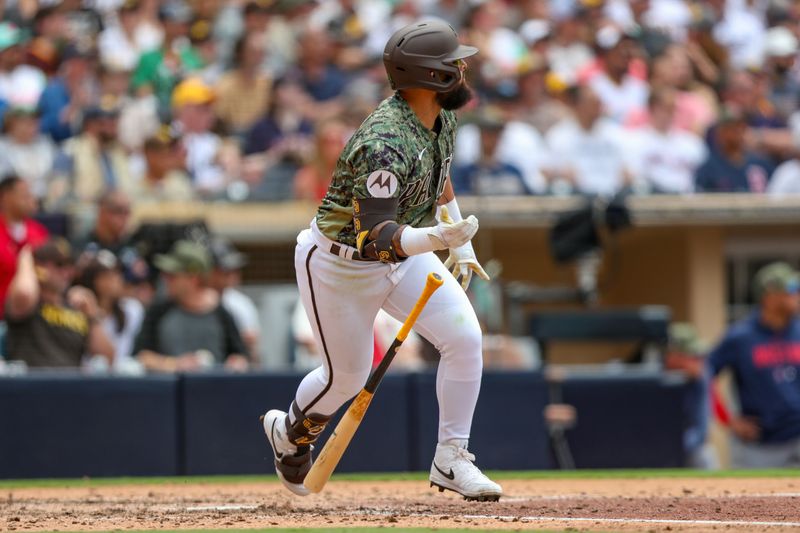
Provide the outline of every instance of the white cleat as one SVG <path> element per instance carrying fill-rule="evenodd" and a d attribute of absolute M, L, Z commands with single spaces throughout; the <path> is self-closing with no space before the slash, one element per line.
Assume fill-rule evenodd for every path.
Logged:
<path fill-rule="evenodd" d="M 287 413 L 279 410 L 270 410 L 260 418 L 263 424 L 265 433 L 274 453 L 276 473 L 285 487 L 295 494 L 302 496 L 310 494 L 309 490 L 302 484 L 312 464 L 311 448 L 307 447 L 298 454 L 298 447 L 289 441 L 286 432 L 286 421 Z"/>
<path fill-rule="evenodd" d="M 466 500 L 489 501 L 498 501 L 502 493 L 501 487 L 483 474 L 473 463 L 475 456 L 468 451 L 459 441 L 450 441 L 444 444 L 437 444 L 435 456 L 431 468 L 429 478 L 432 486 L 438 486 L 440 493 L 447 489 L 461 494 Z"/>

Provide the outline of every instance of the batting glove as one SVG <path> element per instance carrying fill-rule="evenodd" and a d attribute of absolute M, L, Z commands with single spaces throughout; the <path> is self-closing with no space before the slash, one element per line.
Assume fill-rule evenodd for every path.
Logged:
<path fill-rule="evenodd" d="M 437 225 L 433 227 L 416 228 L 412 227 L 404 227 L 400 237 L 400 241 L 403 252 L 410 256 L 437 250 L 444 250 L 448 248 L 456 248 L 468 243 L 476 233 L 479 226 L 476 216 L 470 215 L 467 219 L 454 222 L 449 217 L 441 219 Z M 446 209 L 442 207 L 442 212 L 447 213 Z"/>
<path fill-rule="evenodd" d="M 491 280 L 478 261 L 474 252 L 472 245 L 468 242 L 462 246 L 455 248 L 449 250 L 449 256 L 443 265 L 448 269 L 452 269 L 453 276 L 458 279 L 460 275 L 460 282 L 462 287 L 465 291 L 468 289 L 473 273 L 475 273 L 486 282 Z"/>
<path fill-rule="evenodd" d="M 461 246 L 450 248 L 448 257 L 444 264 L 445 268 L 452 269 L 453 276 L 457 279 L 461 276 L 461 282 L 462 288 L 467 291 L 474 271 L 480 277 L 486 281 L 491 280 L 478 261 L 473 248 L 471 242 L 467 242 Z M 443 206 L 440 211 L 440 215 L 442 222 L 452 224 L 453 220 L 449 214 L 447 207 Z"/>

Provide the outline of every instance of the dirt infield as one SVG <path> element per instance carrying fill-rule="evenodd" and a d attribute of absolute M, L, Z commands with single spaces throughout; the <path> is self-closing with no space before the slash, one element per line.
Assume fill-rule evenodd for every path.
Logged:
<path fill-rule="evenodd" d="M 277 483 L 179 483 L 86 487 L 0 488 L 0 530 L 19 531 L 161 529 L 203 529 L 291 527 L 351 527 L 368 526 L 491 529 L 558 529 L 620 531 L 762 531 L 777 532 L 800 531 L 800 478 L 663 478 L 659 479 L 585 479 L 500 480 L 507 495 L 497 503 L 466 502 L 452 493 L 438 493 L 422 481 L 333 481 L 322 494 L 301 498 L 292 496 Z"/>

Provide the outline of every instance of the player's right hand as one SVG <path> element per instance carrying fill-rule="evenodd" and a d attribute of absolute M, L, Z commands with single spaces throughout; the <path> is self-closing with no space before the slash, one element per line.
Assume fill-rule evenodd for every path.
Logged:
<path fill-rule="evenodd" d="M 740 439 L 747 442 L 756 442 L 760 437 L 761 433 L 761 429 L 756 418 L 752 417 L 733 417 L 730 421 L 730 430 Z"/>
<path fill-rule="evenodd" d="M 453 248 L 457 248 L 469 242 L 477 232 L 479 227 L 478 219 L 473 214 L 465 219 L 458 222 L 447 222 L 449 216 L 443 215 L 441 221 L 432 230 L 430 234 L 432 238 L 439 240 L 442 246 L 438 249 Z M 443 208 L 443 212 L 446 212 L 446 208 Z"/>

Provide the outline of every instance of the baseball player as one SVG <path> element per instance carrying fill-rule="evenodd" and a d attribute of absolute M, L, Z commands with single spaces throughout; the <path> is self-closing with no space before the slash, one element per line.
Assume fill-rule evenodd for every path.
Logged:
<path fill-rule="evenodd" d="M 464 80 L 465 59 L 477 53 L 476 47 L 460 45 L 454 29 L 443 21 L 429 20 L 406 26 L 395 33 L 384 48 L 384 64 L 395 95 L 383 101 L 354 134 L 339 157 L 330 186 L 310 227 L 298 235 L 295 257 L 298 286 L 324 360 L 322 366 L 309 373 L 300 384 L 288 413 L 272 409 L 263 416 L 264 430 L 273 449 L 277 474 L 287 489 L 301 496 L 309 493 L 302 483 L 312 464 L 311 447 L 338 408 L 359 392 L 371 371 L 374 317 L 381 308 L 402 322 L 407 317 L 423 287 L 428 272 L 438 272 L 445 284 L 433 295 L 413 328 L 433 343 L 441 353 L 436 385 L 439 408 L 438 442 L 430 472 L 430 484 L 457 492 L 469 499 L 497 500 L 502 487 L 487 478 L 473 463 L 475 457 L 467 449 L 472 418 L 479 391 L 482 368 L 481 328 L 465 292 L 473 272 L 488 280 L 469 242 L 479 228 L 475 216 L 462 219 L 449 178 L 457 122 L 453 111 L 471 100 L 471 92 Z M 449 259 L 443 264 L 433 251 L 449 249 Z M 461 286 L 448 269 L 461 277 Z"/>

